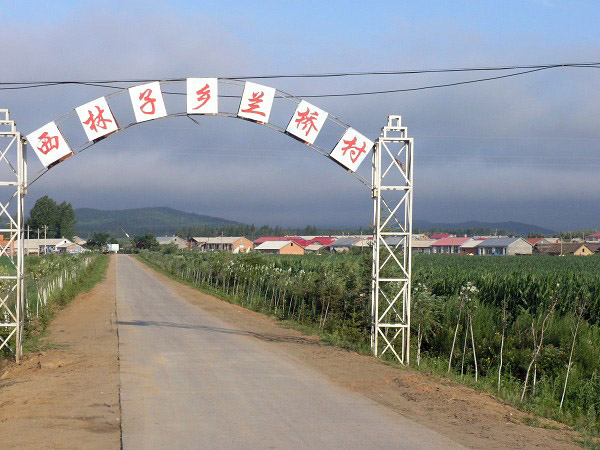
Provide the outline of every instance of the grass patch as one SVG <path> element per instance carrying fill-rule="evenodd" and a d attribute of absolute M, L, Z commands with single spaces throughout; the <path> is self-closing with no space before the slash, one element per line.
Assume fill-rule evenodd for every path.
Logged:
<path fill-rule="evenodd" d="M 40 312 L 39 316 L 26 324 L 24 332 L 23 348 L 24 354 L 58 348 L 58 346 L 47 339 L 47 327 L 58 311 L 66 306 L 79 294 L 89 291 L 99 282 L 105 278 L 107 268 L 109 261 L 109 255 L 97 255 L 93 261 L 86 267 L 78 277 L 65 283 L 62 289 L 49 297 L 47 306 Z"/>

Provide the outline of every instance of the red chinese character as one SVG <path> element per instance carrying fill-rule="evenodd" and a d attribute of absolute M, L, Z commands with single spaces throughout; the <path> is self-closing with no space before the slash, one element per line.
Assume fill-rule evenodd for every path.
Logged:
<path fill-rule="evenodd" d="M 103 117 L 104 110 L 99 107 L 100 106 L 95 106 L 98 112 L 98 113 L 95 117 L 93 113 L 88 109 L 89 117 L 84 123 L 85 125 L 89 125 L 89 127 L 92 131 L 97 132 L 97 126 L 105 130 L 107 129 L 107 123 L 112 122 L 112 119 L 107 119 Z"/>
<path fill-rule="evenodd" d="M 350 151 L 350 158 L 355 164 L 362 153 L 366 153 L 366 142 L 363 142 L 363 144 L 360 148 L 356 145 L 357 141 L 356 135 L 352 140 L 346 140 L 342 141 L 347 145 L 341 149 L 344 157 L 349 149 Z"/>
<path fill-rule="evenodd" d="M 265 113 L 257 110 L 260 108 L 260 105 L 263 101 L 264 92 L 254 92 L 249 100 L 249 104 L 247 108 L 241 111 L 247 113 L 251 113 L 260 115 L 265 117 Z"/>
<path fill-rule="evenodd" d="M 150 115 L 155 113 L 155 105 L 156 99 L 149 96 L 153 93 L 151 89 L 147 89 L 139 95 L 139 100 L 145 100 L 145 104 L 144 102 L 140 107 L 140 109 L 142 113 Z M 149 104 L 150 110 L 151 111 L 146 111 L 145 109 Z"/>
<path fill-rule="evenodd" d="M 311 113 L 308 106 L 306 112 L 299 112 L 298 117 L 295 121 L 299 129 L 302 124 L 302 130 L 305 131 L 305 137 L 313 130 L 318 132 L 318 128 L 314 125 L 314 121 L 318 118 L 319 112 L 315 111 Z"/>
<path fill-rule="evenodd" d="M 210 92 L 210 88 L 208 84 L 207 83 L 204 87 L 197 91 L 195 92 L 198 96 L 197 101 L 201 103 L 196 107 L 192 109 L 196 110 L 199 109 L 205 105 L 210 99 L 211 97 Z"/>
<path fill-rule="evenodd" d="M 38 150 L 45 155 L 49 153 L 51 150 L 59 148 L 59 143 L 58 136 L 49 136 L 47 132 L 45 132 L 37 138 L 40 140 L 40 146 L 38 146 Z"/>

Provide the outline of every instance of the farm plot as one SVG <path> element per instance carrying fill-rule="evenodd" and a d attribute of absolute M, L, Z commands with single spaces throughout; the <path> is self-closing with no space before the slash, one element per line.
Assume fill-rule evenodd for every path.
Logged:
<path fill-rule="evenodd" d="M 24 340 L 43 330 L 47 325 L 56 307 L 62 306 L 78 292 L 77 284 L 91 271 L 96 269 L 101 259 L 106 260 L 105 256 L 94 253 L 79 255 L 63 255 L 27 256 L 25 260 L 26 276 L 25 280 L 26 298 L 24 334 Z M 14 273 L 14 267 L 5 256 L 0 262 L 0 274 L 6 275 Z M 14 291 L 9 294 L 7 302 L 11 311 L 15 314 L 15 298 L 16 294 Z M 3 279 L 0 283 L 1 292 L 9 292 L 12 283 Z M 7 357 L 12 355 L 11 350 L 5 346 L 0 353 L 0 357 Z M 0 330 L 6 336 L 9 330 Z M 7 321 L 8 317 L 3 317 Z"/>
<path fill-rule="evenodd" d="M 598 415 L 600 408 L 600 333 L 598 311 L 600 292 L 600 259 L 571 257 L 502 258 L 419 255 L 414 258 L 412 330 L 413 334 L 413 364 L 420 369 L 435 372 L 491 392 L 520 407 L 574 425 L 579 429 L 592 434 L 600 433 Z M 292 256 L 208 254 L 189 253 L 171 254 L 144 252 L 141 257 L 153 265 L 198 287 L 218 293 L 221 297 L 255 310 L 297 323 L 321 334 L 326 340 L 362 351 L 368 351 L 370 326 L 370 253 L 296 257 Z"/>

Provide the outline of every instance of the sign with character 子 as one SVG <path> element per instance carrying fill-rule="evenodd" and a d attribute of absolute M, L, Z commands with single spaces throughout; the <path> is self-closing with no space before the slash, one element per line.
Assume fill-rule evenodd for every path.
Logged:
<path fill-rule="evenodd" d="M 374 144 L 373 142 L 352 128 L 348 128 L 329 156 L 351 171 L 355 172 L 372 148 Z"/>
<path fill-rule="evenodd" d="M 242 96 L 238 113 L 238 116 L 244 118 L 252 120 L 261 123 L 266 123 L 268 122 L 272 106 L 276 90 L 273 88 L 246 81 Z"/>
<path fill-rule="evenodd" d="M 299 104 L 294 114 L 287 127 L 286 132 L 309 144 L 314 144 L 315 141 L 323 126 L 328 115 L 328 113 L 318 108 L 303 100 Z"/>
<path fill-rule="evenodd" d="M 33 149 L 43 165 L 47 168 L 62 159 L 73 154 L 70 148 L 55 122 L 50 122 L 27 136 L 27 140 Z"/>
<path fill-rule="evenodd" d="M 187 94 L 187 114 L 218 114 L 218 78 L 187 78 L 186 82 Z"/>
<path fill-rule="evenodd" d="M 135 116 L 137 123 L 142 122 L 167 116 L 166 109 L 160 86 L 160 82 L 153 82 L 129 88 L 129 92 Z"/>
<path fill-rule="evenodd" d="M 106 99 L 102 97 L 76 108 L 76 112 L 89 141 L 93 141 L 112 133 L 118 130 L 119 128 L 115 118 L 111 111 Z"/>

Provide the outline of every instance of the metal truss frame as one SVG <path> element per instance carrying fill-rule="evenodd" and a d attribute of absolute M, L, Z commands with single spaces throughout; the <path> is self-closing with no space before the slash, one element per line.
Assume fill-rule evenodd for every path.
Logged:
<path fill-rule="evenodd" d="M 9 110 L 0 109 L 0 164 L 3 170 L 0 182 L 0 232 L 4 239 L 0 246 L 0 257 L 7 257 L 11 264 L 10 273 L 0 275 L 0 350 L 7 348 L 13 353 L 18 363 L 22 355 L 23 327 L 25 318 L 24 259 L 24 196 L 26 195 L 27 179 L 26 141 L 17 130 L 14 121 L 10 120 Z"/>
<path fill-rule="evenodd" d="M 370 183 L 355 172 L 349 172 L 371 189 L 373 202 L 373 242 L 371 298 L 371 347 L 375 356 L 393 355 L 401 364 L 408 364 L 410 359 L 411 258 L 413 187 L 413 139 L 408 137 L 407 128 L 401 126 L 401 116 L 391 115 L 375 143 L 372 154 L 372 178 Z M 0 245 L 0 256 L 8 256 L 14 268 L 14 274 L 0 276 L 0 305 L 0 350 L 8 346 L 18 362 L 22 354 L 23 327 L 26 311 L 24 283 L 24 215 L 23 199 L 27 192 L 28 183 L 27 176 L 26 141 L 17 130 L 6 109 L 0 109 L 0 168 L 6 163 L 10 169 L 7 181 L 0 181 L 0 192 L 5 191 L 11 196 L 5 203 L 0 196 L 0 233 L 9 236 L 7 245 Z M 98 142 L 94 141 L 72 147 L 76 154 Z M 300 99 L 278 90 L 278 97 L 298 103 Z M 343 129 L 349 128 L 347 124 L 330 115 L 332 121 Z M 59 124 L 76 114 L 72 111 L 56 119 Z M 285 134 L 285 127 L 268 124 L 270 128 Z M 314 145 L 308 145 L 323 155 L 329 157 L 326 151 Z M 48 171 L 45 169 L 34 177 L 32 183 Z M 124 88 L 110 96 L 121 95 L 128 91 Z M 242 86 L 242 80 L 224 81 Z M 218 115 L 236 117 L 234 113 L 223 112 Z M 120 128 L 120 131 L 136 124 L 130 123 Z M 188 116 L 185 112 L 167 116 Z M 2 144 L 4 139 L 9 140 L 6 148 Z"/>
<path fill-rule="evenodd" d="M 408 364 L 410 358 L 411 263 L 412 210 L 413 202 L 413 139 L 408 137 L 407 128 L 401 126 L 401 116 L 388 116 L 388 121 L 375 144 L 372 156 L 372 195 L 374 207 L 373 254 L 371 301 L 372 326 L 371 333 L 371 347 L 375 356 L 382 357 L 387 353 L 393 355 L 401 364 Z"/>

